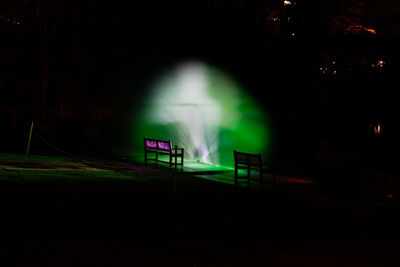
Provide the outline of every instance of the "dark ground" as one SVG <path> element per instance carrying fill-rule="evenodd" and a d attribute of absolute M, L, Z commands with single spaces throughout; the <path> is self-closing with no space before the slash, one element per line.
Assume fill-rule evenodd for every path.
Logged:
<path fill-rule="evenodd" d="M 124 175 L 140 176 L 142 180 L 116 179 L 65 179 L 24 181 L 19 179 L 16 171 L 10 171 L 9 179 L 0 179 L 1 213 L 1 266 L 248 266 L 398 266 L 399 232 L 398 226 L 400 221 L 399 206 L 386 204 L 365 204 L 355 201 L 332 200 L 313 197 L 306 197 L 274 191 L 270 188 L 259 190 L 255 188 L 238 187 L 181 174 L 178 178 L 178 193 L 173 193 L 172 173 L 164 169 L 147 168 L 131 164 L 131 172 L 127 171 L 129 164 L 121 163 Z"/>

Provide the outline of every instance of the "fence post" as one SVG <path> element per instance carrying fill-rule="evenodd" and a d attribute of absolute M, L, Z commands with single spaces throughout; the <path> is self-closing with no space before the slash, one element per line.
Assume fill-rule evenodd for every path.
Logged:
<path fill-rule="evenodd" d="M 27 147 L 26 154 L 28 157 L 29 153 L 30 146 L 32 133 L 33 131 L 34 121 L 31 122 L 30 130 L 29 134 Z"/>

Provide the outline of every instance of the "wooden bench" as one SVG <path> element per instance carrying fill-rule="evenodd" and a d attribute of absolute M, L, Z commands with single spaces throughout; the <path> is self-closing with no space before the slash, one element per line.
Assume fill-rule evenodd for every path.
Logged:
<path fill-rule="evenodd" d="M 251 177 L 250 175 L 252 170 L 258 171 L 259 177 L 259 183 L 262 187 L 263 179 L 263 173 L 271 174 L 273 177 L 273 186 L 275 189 L 276 175 L 276 171 L 274 167 L 268 166 L 263 165 L 262 160 L 261 154 L 253 154 L 234 151 L 235 170 L 234 175 L 234 182 L 237 186 L 239 179 L 248 179 L 248 185 L 250 185 L 250 181 Z M 243 169 L 247 170 L 247 176 L 239 176 L 239 169 Z"/>
<path fill-rule="evenodd" d="M 174 166 L 181 165 L 183 168 L 184 156 L 184 148 L 178 148 L 175 144 L 175 147 L 172 146 L 172 141 L 168 141 L 155 139 L 151 139 L 144 137 L 144 162 L 146 166 L 148 161 L 155 161 L 156 163 L 161 162 L 169 164 L 169 167 Z M 169 155 L 168 161 L 164 161 L 159 159 L 159 155 Z M 150 153 L 155 153 L 155 158 L 149 158 L 148 155 Z M 178 162 L 178 158 L 180 158 L 180 162 Z"/>

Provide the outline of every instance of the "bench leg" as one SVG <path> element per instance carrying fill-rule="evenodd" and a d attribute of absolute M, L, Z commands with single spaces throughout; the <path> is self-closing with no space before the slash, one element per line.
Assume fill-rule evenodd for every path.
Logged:
<path fill-rule="evenodd" d="M 263 185 L 263 175 L 262 166 L 259 172 L 259 185 L 261 189 Z"/>
<path fill-rule="evenodd" d="M 182 150 L 182 153 L 180 157 L 181 159 L 181 165 L 183 168 L 184 162 L 184 153 Z"/>

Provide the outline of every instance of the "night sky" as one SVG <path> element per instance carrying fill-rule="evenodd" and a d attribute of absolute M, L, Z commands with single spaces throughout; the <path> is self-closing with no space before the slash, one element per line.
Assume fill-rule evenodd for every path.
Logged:
<path fill-rule="evenodd" d="M 37 120 L 41 133 L 64 145 L 65 137 L 87 140 L 102 139 L 101 149 L 95 144 L 80 152 L 104 150 L 109 153 L 112 147 L 129 147 L 130 129 L 134 123 L 132 119 L 152 82 L 171 67 L 185 60 L 198 60 L 217 67 L 232 76 L 258 101 L 270 118 L 274 129 L 275 157 L 287 162 L 307 160 L 320 162 L 319 155 L 325 151 L 333 158 L 347 158 L 348 154 L 353 160 L 344 163 L 358 166 L 377 159 L 370 159 L 371 150 L 382 149 L 390 156 L 400 147 L 397 137 L 400 133 L 398 101 L 395 96 L 399 66 L 399 43 L 400 25 L 399 20 L 400 4 L 394 1 L 238 1 L 213 0 L 159 3 L 155 1 L 68 1 L 22 0 L 18 1 L 2 1 L 0 5 L 0 31 L 2 38 L 0 46 L 0 106 L 3 124 L 11 137 L 18 126 L 22 129 L 32 120 Z M 373 130 L 380 123 L 383 134 L 377 149 Z"/>

